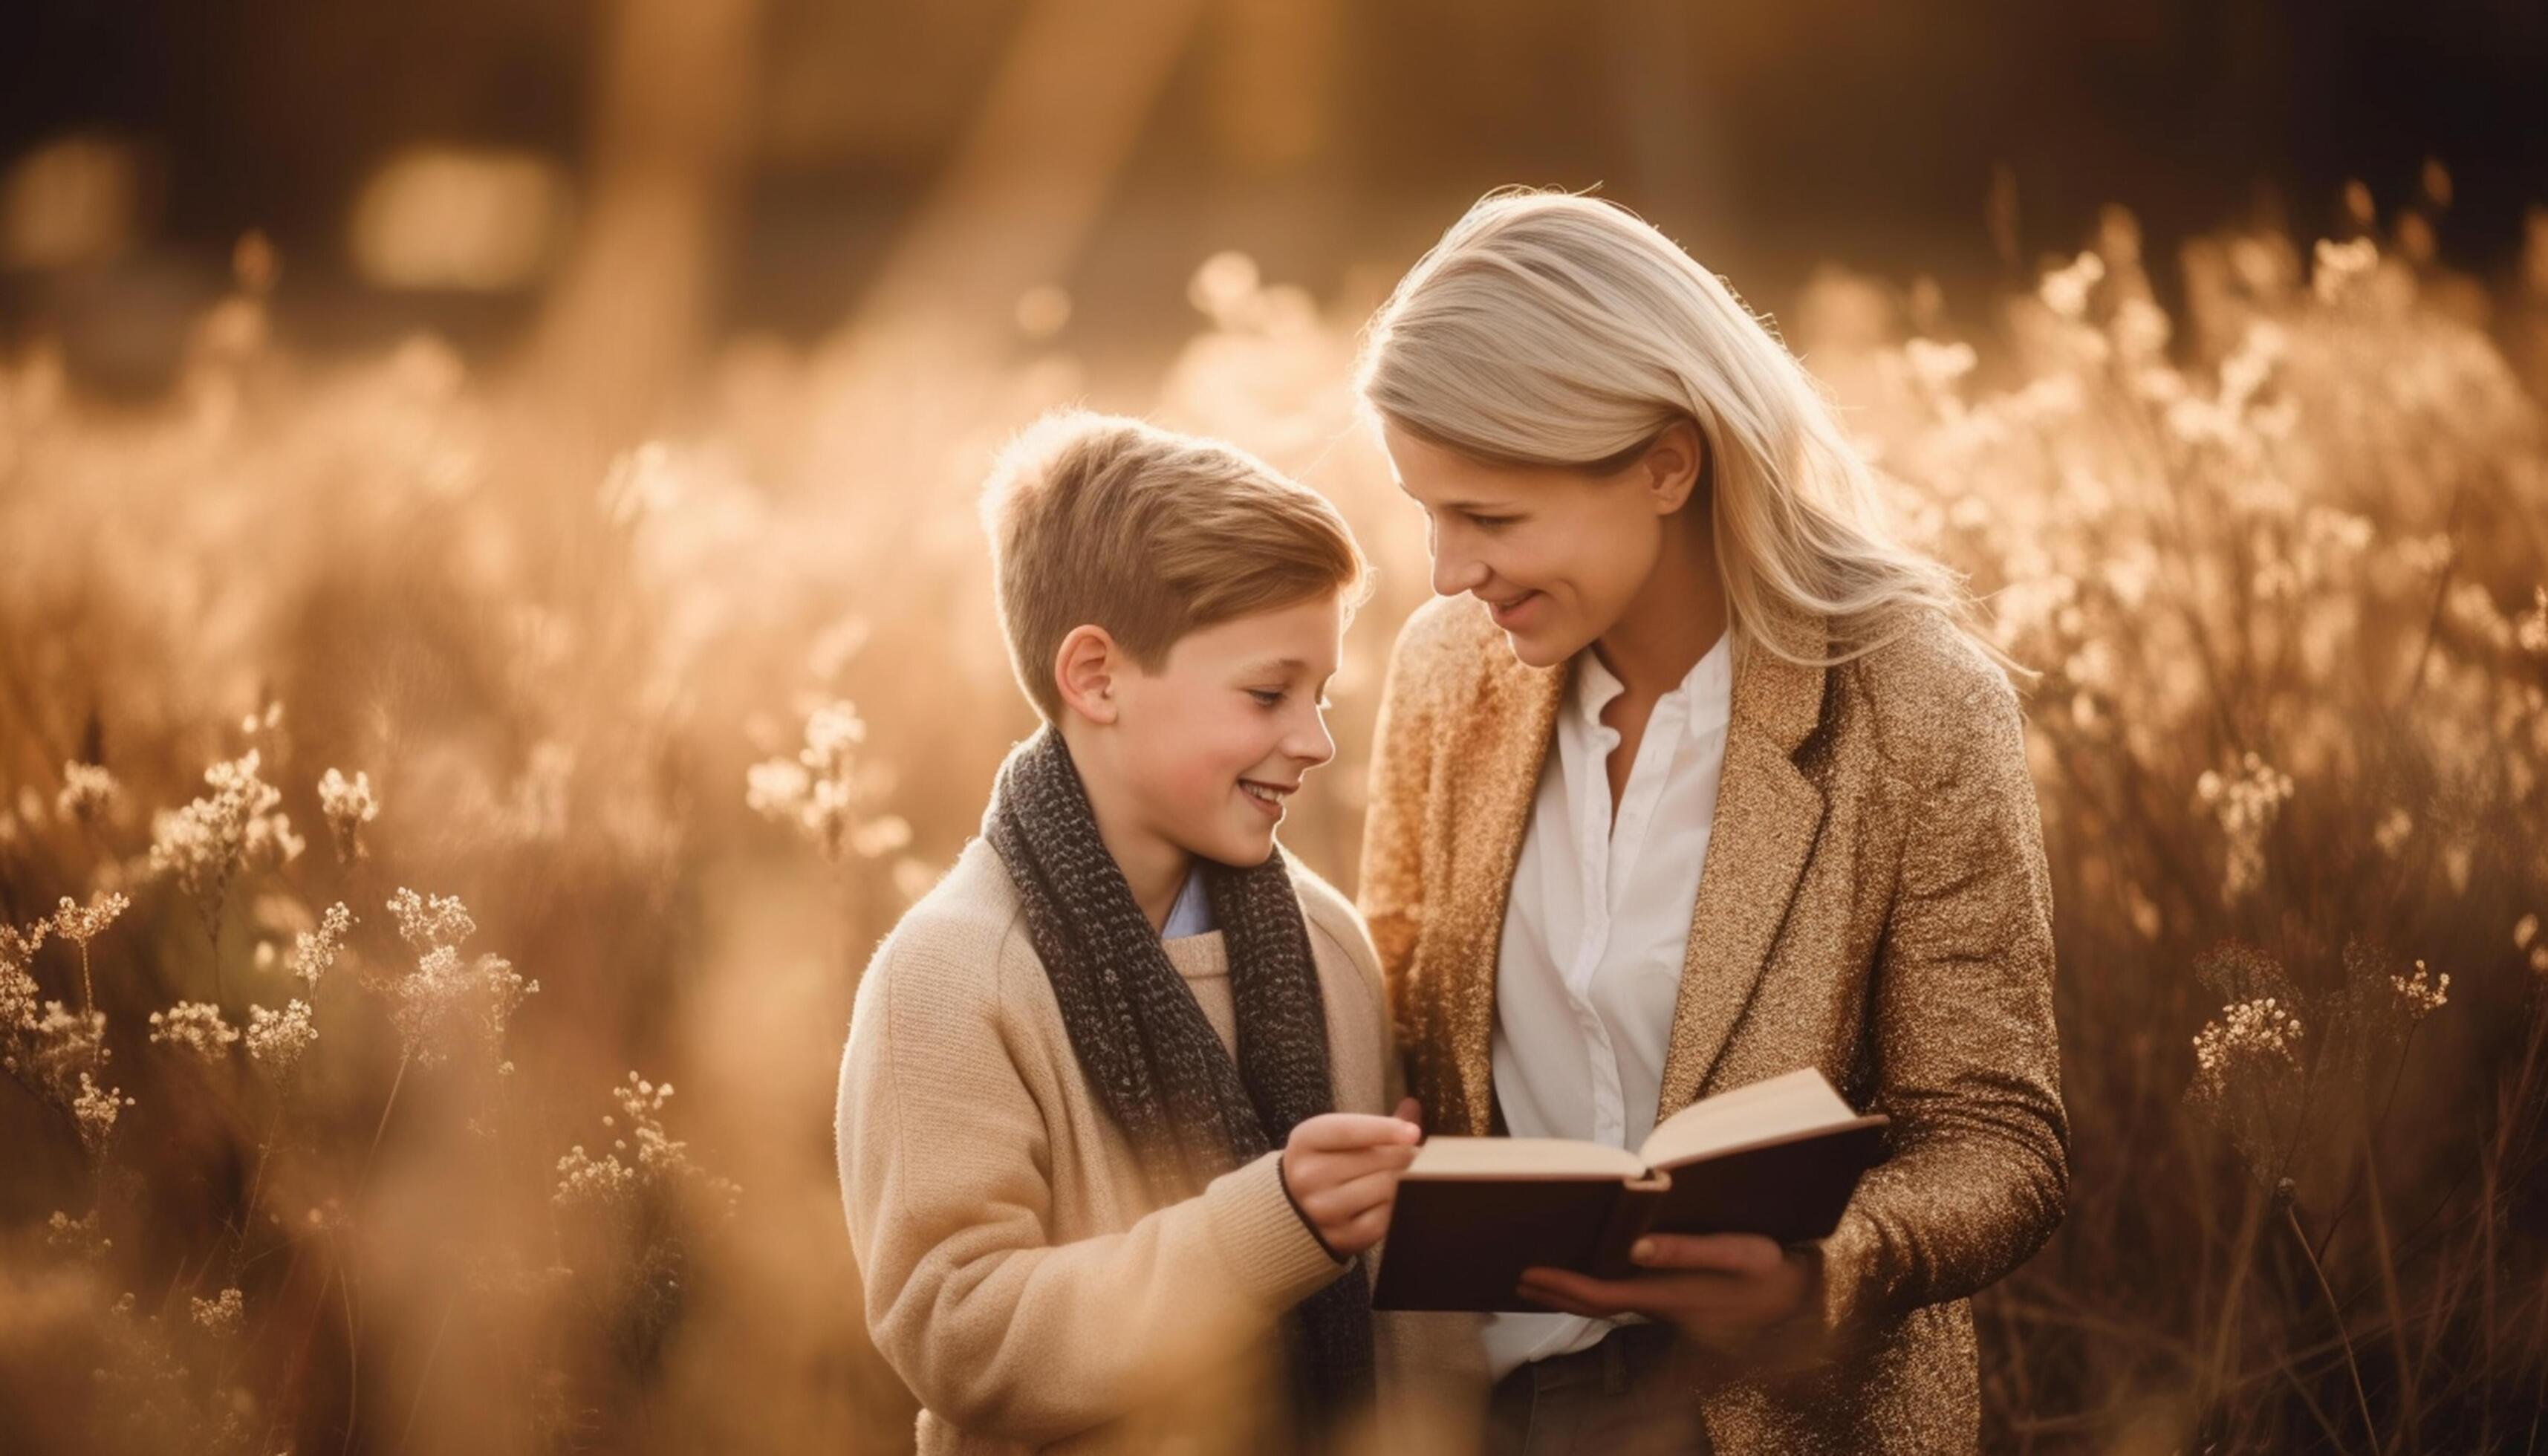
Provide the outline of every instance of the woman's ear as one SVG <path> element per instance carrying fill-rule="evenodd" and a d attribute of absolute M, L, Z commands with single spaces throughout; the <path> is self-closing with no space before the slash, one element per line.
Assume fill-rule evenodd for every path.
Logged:
<path fill-rule="evenodd" d="M 1115 679 L 1124 659 L 1109 633 L 1099 626 L 1082 624 L 1066 635 L 1056 653 L 1054 669 L 1056 686 L 1065 706 L 1093 722 L 1110 726 L 1117 720 L 1119 708 L 1115 698 Z"/>
<path fill-rule="evenodd" d="M 1669 514 L 1679 511 L 1695 491 L 1705 474 L 1706 444 L 1693 422 L 1684 418 L 1666 427 L 1654 440 L 1636 468 L 1657 514 Z"/>

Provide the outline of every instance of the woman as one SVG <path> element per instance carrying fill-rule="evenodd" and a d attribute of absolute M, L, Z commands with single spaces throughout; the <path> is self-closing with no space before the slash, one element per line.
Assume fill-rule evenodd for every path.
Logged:
<path fill-rule="evenodd" d="M 1403 488 L 1426 512 L 1437 593 L 1403 629 L 1383 700 L 1361 882 L 1415 1093 L 1434 1132 L 1582 1138 L 1627 1147 L 1693 1099 L 1810 1065 L 1857 1107 L 1889 1114 L 1888 1145 L 1830 1237 L 1796 1248 L 1747 1234 L 1652 1239 L 1633 1281 L 1532 1270 L 1519 1293 L 1552 1313 L 1489 1317 L 1490 1431 L 1506 1450 L 1967 1450 L 1978 1442 L 1977 1367 L 1967 1297 L 2031 1256 L 2063 1212 L 2066 1125 L 2058 1091 L 2048 875 L 2008 666 L 1973 635 L 1957 578 L 1888 536 L 1867 476 L 1803 368 L 1710 272 L 1623 209 L 1565 193 L 1509 192 L 1483 199 L 1410 274 L 1373 322 L 1359 381 Z"/>

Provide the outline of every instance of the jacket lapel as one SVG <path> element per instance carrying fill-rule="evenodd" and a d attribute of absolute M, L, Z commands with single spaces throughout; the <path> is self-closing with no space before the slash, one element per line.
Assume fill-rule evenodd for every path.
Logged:
<path fill-rule="evenodd" d="M 1827 669 L 1789 664 L 1763 651 L 1753 651 L 1739 669 L 1733 687 L 1724 761 L 1661 1079 L 1657 1121 L 1690 1104 L 1707 1080 L 1762 975 L 1774 943 L 1785 918 L 1826 810 L 1824 795 L 1795 765 L 1792 755 L 1819 722 Z M 1783 639 L 1820 657 L 1827 648 L 1822 620 L 1790 615 L 1780 622 Z"/>
<path fill-rule="evenodd" d="M 1441 1008 L 1447 1019 L 1456 1109 L 1441 1109 L 1443 1131 L 1486 1136 L 1493 1120 L 1492 1055 L 1498 959 L 1507 902 L 1559 709 L 1573 668 L 1532 668 L 1514 659 L 1500 632 L 1486 643 L 1490 666 L 1480 679 L 1480 692 L 1451 748 L 1459 763 L 1447 780 L 1457 801 L 1448 823 L 1462 827 L 1465 844 L 1454 847 L 1455 879 L 1449 903 L 1474 909 L 1445 947 Z"/>
<path fill-rule="evenodd" d="M 1798 667 L 1756 650 L 1739 669 L 1733 688 L 1724 766 L 1663 1070 L 1657 1121 L 1690 1103 L 1717 1061 L 1764 969 L 1824 817 L 1825 799 L 1791 757 L 1820 720 L 1827 670 Z M 1447 780 L 1457 803 L 1448 822 L 1469 829 L 1449 903 L 1476 908 L 1446 946 L 1440 972 L 1457 1110 L 1443 1108 L 1442 1131 L 1484 1136 L 1493 1118 L 1492 1053 L 1498 956 L 1514 873 L 1572 669 L 1533 669 L 1514 660 L 1500 634 L 1489 640 L 1489 666 L 1455 748 L 1462 765 Z M 1827 650 L 1826 626 L 1818 617 L 1783 613 L 1775 624 L 1784 639 L 1812 657 Z"/>

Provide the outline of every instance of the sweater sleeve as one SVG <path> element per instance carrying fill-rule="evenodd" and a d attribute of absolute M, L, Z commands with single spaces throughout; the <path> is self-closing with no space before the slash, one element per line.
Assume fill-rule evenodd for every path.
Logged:
<path fill-rule="evenodd" d="M 1877 1109 L 1892 1118 L 1888 1158 L 1866 1174 L 1839 1228 L 1822 1244 L 1822 1298 L 1812 1317 L 1843 1343 L 1864 1321 L 1969 1295 L 2012 1271 L 2042 1245 L 2062 1218 L 2066 1187 L 2066 1121 L 2059 1088 L 2048 875 L 2016 699 L 2000 688 L 1978 695 L 1980 718 L 1954 767 L 1914 811 L 1895 895 L 1874 967 L 1871 1014 Z"/>
<path fill-rule="evenodd" d="M 1055 1244 L 1049 1236 L 1052 1196 L 1045 1117 L 1011 1055 L 993 976 L 980 956 L 933 955 L 924 947 L 888 945 L 863 989 L 844 1059 L 836 1127 L 844 1202 L 864 1284 L 866 1323 L 879 1350 L 926 1408 L 967 1432 L 1045 1444 L 1131 1413 L 1193 1371 L 1232 1358 L 1267 1333 L 1281 1313 L 1348 1267 L 1327 1258 L 1287 1202 L 1273 1151 L 1213 1181 L 1202 1194 L 1151 1213 L 1123 1231 Z"/>

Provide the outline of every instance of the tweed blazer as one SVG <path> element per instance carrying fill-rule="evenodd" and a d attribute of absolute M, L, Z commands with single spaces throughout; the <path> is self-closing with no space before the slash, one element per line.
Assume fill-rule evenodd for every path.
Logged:
<path fill-rule="evenodd" d="M 1794 667 L 1738 636 L 1725 759 L 1662 1073 L 1659 1119 L 1702 1096 L 1804 1066 L 1818 1067 L 1854 1107 L 1890 1116 L 1885 1158 L 1864 1177 L 1836 1232 L 1818 1243 L 1818 1289 L 1798 1322 L 1824 1353 L 1808 1363 L 1738 1367 L 1692 1386 L 1719 1453 L 1969 1451 L 1979 1442 L 1978 1371 L 1968 1297 L 2031 1257 L 2060 1221 L 2065 1197 L 2067 1125 L 2058 1087 L 2048 877 L 2016 695 L 2003 675 L 1943 616 L 1929 611 L 1896 640 L 1838 667 Z M 1359 895 L 1389 988 L 1410 1084 L 1434 1131 L 1480 1136 L 1495 1130 L 1492 1046 L 1501 928 L 1532 802 L 1574 664 L 1542 670 L 1519 663 L 1480 603 L 1466 596 L 1429 601 L 1401 631 L 1380 708 Z M 1791 615 L 1778 625 L 1820 657 L 1829 638 L 1822 619 Z"/>

